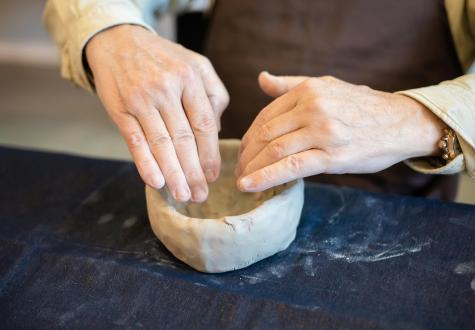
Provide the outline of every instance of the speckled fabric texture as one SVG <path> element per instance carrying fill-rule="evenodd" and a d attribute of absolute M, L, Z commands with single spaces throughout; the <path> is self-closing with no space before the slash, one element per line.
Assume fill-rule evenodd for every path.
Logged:
<path fill-rule="evenodd" d="M 215 328 L 337 328 L 472 329 L 475 322 L 475 292 L 473 288 L 475 252 L 475 206 L 447 203 L 427 199 L 368 193 L 353 189 L 309 183 L 306 187 L 304 207 L 296 239 L 287 250 L 242 270 L 216 275 L 198 273 L 174 258 L 154 236 L 147 220 L 143 185 L 133 164 L 0 148 L 0 327 L 5 328 L 180 328 L 206 329 Z"/>

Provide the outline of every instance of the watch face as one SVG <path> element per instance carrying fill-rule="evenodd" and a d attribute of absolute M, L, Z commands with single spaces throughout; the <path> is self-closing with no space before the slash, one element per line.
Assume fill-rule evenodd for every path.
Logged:
<path fill-rule="evenodd" d="M 451 129 L 444 129 L 444 134 L 440 141 L 439 139 L 438 146 L 440 150 L 441 148 L 442 154 L 442 158 L 446 163 L 449 161 L 454 159 L 460 152 L 460 148 L 457 139 L 456 133 Z"/>

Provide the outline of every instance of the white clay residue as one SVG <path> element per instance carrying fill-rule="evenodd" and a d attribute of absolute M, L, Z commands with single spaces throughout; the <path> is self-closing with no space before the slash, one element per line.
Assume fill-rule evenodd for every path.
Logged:
<path fill-rule="evenodd" d="M 475 223 L 473 220 L 472 216 L 468 216 L 466 217 L 459 217 L 457 218 L 453 217 L 449 218 L 449 222 L 453 224 L 461 226 L 471 230 L 475 230 Z"/>
<path fill-rule="evenodd" d="M 432 240 L 426 232 L 414 233 L 407 230 L 393 217 L 394 212 L 388 212 L 385 205 L 380 205 L 374 197 L 369 196 L 359 205 L 355 206 L 363 209 L 352 210 L 348 212 L 347 205 L 355 205 L 346 201 L 344 194 L 339 191 L 339 204 L 335 208 L 335 212 L 322 220 L 323 224 L 317 227 L 311 225 L 300 228 L 299 239 L 292 244 L 286 252 L 285 260 L 281 260 L 280 264 L 286 266 L 285 270 L 281 270 L 280 277 L 268 269 L 243 275 L 243 279 L 249 284 L 255 284 L 278 281 L 288 272 L 295 267 L 303 271 L 307 276 L 317 278 L 322 266 L 322 258 L 350 263 L 368 263 L 379 262 L 420 252 L 424 249 L 430 249 Z M 367 218 L 361 221 L 355 218 L 343 219 L 340 215 L 353 212 L 357 214 L 368 214 Z M 398 206 L 397 212 L 403 214 L 408 211 L 403 207 Z M 423 212 L 417 209 L 410 212 Z"/>
<path fill-rule="evenodd" d="M 133 226 L 137 223 L 137 219 L 138 220 L 136 216 L 131 216 L 124 221 L 122 225 L 123 228 L 129 228 Z"/>
<path fill-rule="evenodd" d="M 474 274 L 475 272 L 475 261 L 468 261 L 470 262 L 466 262 L 458 264 L 455 268 L 454 271 L 456 274 L 462 274 L 460 275 L 467 274 Z"/>
<path fill-rule="evenodd" d="M 282 263 L 280 264 L 272 265 L 260 271 L 254 272 L 250 274 L 241 275 L 242 279 L 249 284 L 257 284 L 270 282 L 275 283 L 279 283 L 283 277 L 285 277 L 288 273 L 292 271 L 292 266 Z"/>
<path fill-rule="evenodd" d="M 98 219 L 97 224 L 102 225 L 107 223 L 113 220 L 114 219 L 114 215 L 110 213 L 108 213 L 103 215 Z"/>
<path fill-rule="evenodd" d="M 358 247 L 352 246 L 348 246 L 348 249 L 344 249 L 337 251 L 330 249 L 325 251 L 325 254 L 331 259 L 342 259 L 350 263 L 355 262 L 376 262 L 419 252 L 426 246 L 430 246 L 431 240 L 429 239 L 422 242 L 415 242 L 409 245 L 398 243 L 385 247 L 381 246 L 381 250 L 373 250 L 373 251 L 366 246 Z"/>
<path fill-rule="evenodd" d="M 84 205 L 97 203 L 101 199 L 101 195 L 99 191 L 99 190 L 92 192 L 83 202 L 82 204 Z"/>
<path fill-rule="evenodd" d="M 475 274 L 475 261 L 470 261 L 462 263 L 461 263 L 456 266 L 453 272 L 459 275 L 464 275 Z M 475 278 L 471 281 L 470 286 L 472 290 L 475 290 Z"/>
<path fill-rule="evenodd" d="M 303 263 L 302 266 L 310 276 L 314 273 L 310 264 L 319 264 L 308 259 L 317 256 L 325 256 L 329 259 L 346 261 L 350 263 L 359 262 L 377 262 L 419 252 L 424 248 L 429 248 L 432 241 L 428 236 L 416 237 L 407 231 L 395 231 L 387 229 L 398 226 L 398 222 L 394 220 L 392 216 L 386 214 L 386 209 L 377 202 L 378 201 L 369 195 L 358 207 L 372 211 L 367 213 L 368 217 L 363 221 L 343 221 L 340 216 L 347 206 L 344 194 L 339 191 L 339 197 L 340 205 L 333 214 L 324 220 L 324 226 L 325 232 L 316 235 L 315 239 L 300 240 L 292 246 L 291 252 L 308 256 Z M 401 206 L 397 211 L 402 213 L 406 212 Z"/>

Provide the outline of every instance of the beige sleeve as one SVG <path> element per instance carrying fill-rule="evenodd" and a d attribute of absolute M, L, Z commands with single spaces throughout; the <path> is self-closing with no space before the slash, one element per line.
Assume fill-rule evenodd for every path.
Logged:
<path fill-rule="evenodd" d="M 97 33 L 112 26 L 123 24 L 135 24 L 143 26 L 153 31 L 152 27 L 145 23 L 142 9 L 139 5 L 145 1 L 115 0 L 48 0 L 44 11 L 43 20 L 45 26 L 57 45 L 60 54 L 61 68 L 61 76 L 90 91 L 92 90 L 92 86 L 89 81 L 83 66 L 83 50 L 88 41 Z"/>
<path fill-rule="evenodd" d="M 153 18 L 155 13 L 162 13 L 166 11 L 207 10 L 214 2 L 209 0 L 48 0 L 44 11 L 43 20 L 45 27 L 53 38 L 59 49 L 61 65 L 61 73 L 63 77 L 92 92 L 93 87 L 83 65 L 83 51 L 86 44 L 94 35 L 107 28 L 122 24 L 134 24 L 142 26 L 152 31 Z"/>
<path fill-rule="evenodd" d="M 472 65 L 475 57 L 475 0 L 445 0 L 445 6 L 452 37 L 455 45 L 460 62 L 465 70 L 467 72 Z"/>
<path fill-rule="evenodd" d="M 444 122 L 455 131 L 462 149 L 462 154 L 457 157 L 446 165 L 441 167 L 434 167 L 425 158 L 410 160 L 406 162 L 410 167 L 417 171 L 429 174 L 451 174 L 466 170 L 471 177 L 475 179 L 475 74 L 467 74 L 456 79 L 443 82 L 438 85 L 399 92 L 397 93 L 408 96 L 417 100 L 427 107 Z"/>

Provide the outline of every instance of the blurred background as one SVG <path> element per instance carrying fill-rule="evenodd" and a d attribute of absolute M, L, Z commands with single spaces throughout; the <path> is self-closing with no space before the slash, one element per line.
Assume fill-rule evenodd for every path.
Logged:
<path fill-rule="evenodd" d="M 127 149 L 114 125 L 108 118 L 99 101 L 95 96 L 76 87 L 60 78 L 56 49 L 43 27 L 41 21 L 43 8 L 46 0 L 0 0 L 0 145 L 12 146 L 21 148 L 45 150 L 103 158 L 126 160 L 131 160 Z M 465 174 L 462 178 L 457 201 L 475 204 L 475 180 L 471 181 Z M 157 27 L 159 34 L 175 39 L 176 35 L 176 19 L 170 16 L 162 16 Z M 179 30 L 178 35 L 184 32 Z"/>

